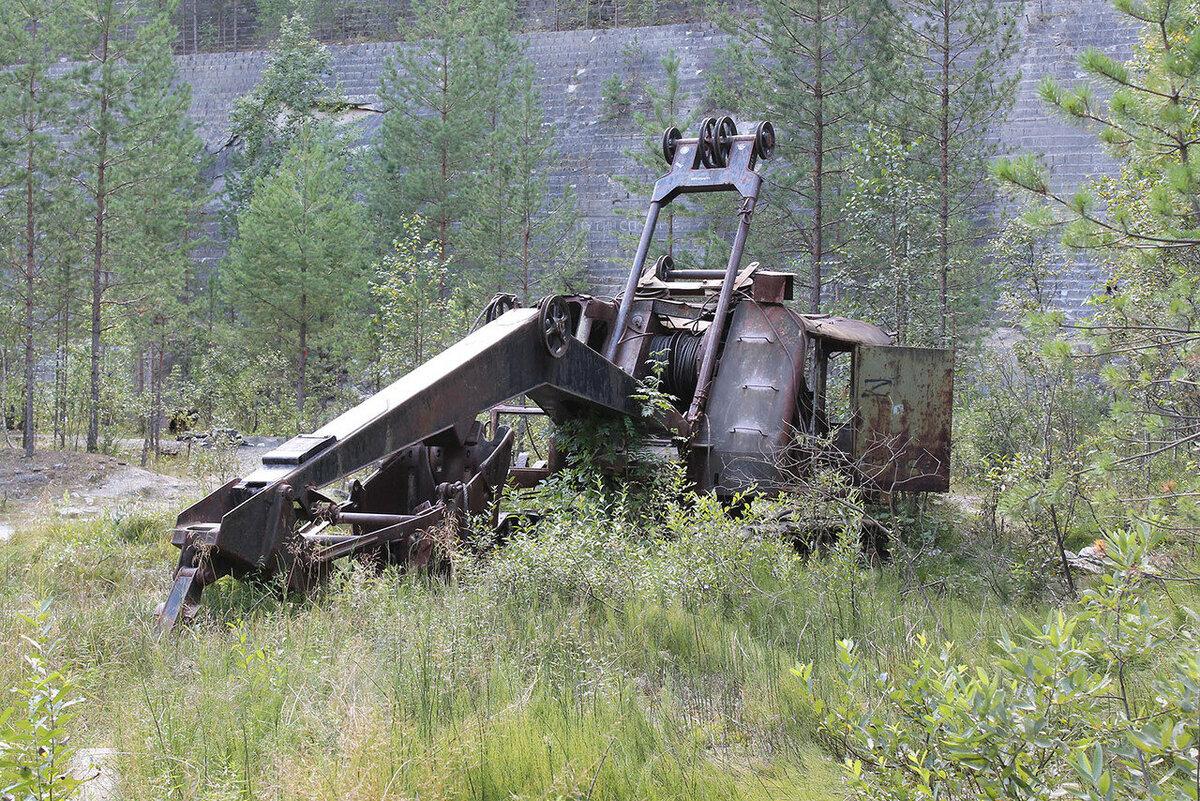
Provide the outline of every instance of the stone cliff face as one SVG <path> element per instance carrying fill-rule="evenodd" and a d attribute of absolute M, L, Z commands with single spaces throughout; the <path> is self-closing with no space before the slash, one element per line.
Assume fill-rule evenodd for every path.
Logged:
<path fill-rule="evenodd" d="M 588 239 L 590 276 L 599 289 L 616 287 L 627 269 L 646 199 L 631 196 L 613 178 L 626 175 L 653 177 L 624 154 L 641 140 L 628 112 L 606 121 L 601 84 L 615 73 L 634 86 L 661 82 L 661 59 L 672 50 L 681 58 L 679 78 L 689 106 L 702 111 L 707 76 L 725 39 L 719 31 L 704 24 L 524 34 L 545 108 L 548 131 L 556 137 L 562 157 L 553 174 L 553 184 L 573 184 Z M 1016 103 L 1009 117 L 995 126 L 993 133 L 1010 150 L 1043 153 L 1062 187 L 1072 188 L 1089 175 L 1113 171 L 1115 165 L 1097 150 L 1095 135 L 1054 118 L 1036 96 L 1037 85 L 1045 74 L 1069 82 L 1079 77 L 1074 55 L 1089 44 L 1114 54 L 1128 54 L 1137 31 L 1121 25 L 1107 0 L 1027 0 L 1022 26 L 1023 45 L 1013 69 L 1021 73 Z M 179 76 L 192 84 L 192 111 L 206 145 L 215 158 L 213 170 L 214 191 L 220 192 L 228 159 L 228 118 L 234 100 L 252 89 L 265 66 L 261 51 L 178 56 Z M 377 90 L 385 58 L 394 51 L 395 44 L 371 43 L 332 47 L 336 76 L 346 94 L 360 105 L 365 136 L 373 136 L 379 125 Z M 1095 286 L 1097 272 L 1092 264 L 1074 258 L 1060 297 L 1062 308 L 1076 314 Z M 218 238 L 198 256 L 203 261 L 217 261 L 225 250 Z M 786 120 L 774 120 L 782 138 L 788 134 Z M 632 94 L 635 111 L 640 95 L 635 89 Z M 216 234 L 214 202 L 211 231 Z M 752 241 L 746 257 L 754 258 Z"/>

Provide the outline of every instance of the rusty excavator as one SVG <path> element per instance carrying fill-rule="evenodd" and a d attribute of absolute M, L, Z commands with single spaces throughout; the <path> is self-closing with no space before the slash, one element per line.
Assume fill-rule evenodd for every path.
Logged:
<path fill-rule="evenodd" d="M 786 485 L 791 454 L 816 443 L 842 458 L 855 484 L 876 492 L 948 490 L 952 361 L 950 351 L 896 346 L 880 327 L 860 321 L 792 310 L 793 275 L 741 262 L 763 179 L 755 167 L 775 150 L 775 131 L 767 121 L 740 132 L 733 119 L 708 117 L 690 139 L 673 127 L 662 136 L 662 152 L 670 170 L 655 182 L 648 212 L 624 290 L 614 299 L 582 295 L 545 297 L 535 307 L 519 308 L 512 296 L 497 296 L 489 306 L 484 326 L 312 433 L 295 436 L 265 455 L 258 469 L 223 486 L 179 514 L 171 539 L 181 552 L 169 596 L 156 615 L 162 631 L 194 616 L 203 588 L 224 577 L 278 581 L 290 591 L 308 591 L 322 580 L 335 560 L 355 556 L 417 568 L 431 561 L 434 533 L 461 526 L 466 516 L 488 512 L 507 482 L 530 487 L 549 476 L 554 466 L 514 453 L 514 431 L 498 422 L 511 415 L 544 414 L 557 424 L 585 413 L 640 416 L 638 383 L 658 360 L 663 389 L 677 400 L 674 409 L 657 418 L 664 445 L 674 449 L 696 491 L 726 496 Z M 720 192 L 736 195 L 737 227 L 726 269 L 677 269 L 668 255 L 646 267 L 660 210 L 683 195 Z M 346 496 L 323 489 L 357 475 Z"/>

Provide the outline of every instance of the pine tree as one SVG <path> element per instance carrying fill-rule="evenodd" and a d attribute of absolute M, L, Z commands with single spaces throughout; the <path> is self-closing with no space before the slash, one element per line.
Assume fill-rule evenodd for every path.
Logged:
<path fill-rule="evenodd" d="M 55 238 L 50 235 L 49 206 L 62 200 L 68 177 L 54 139 L 65 118 L 67 99 L 64 82 L 53 67 L 64 52 L 67 6 L 47 0 L 15 0 L 0 7 L 0 213 L 15 223 L 18 219 L 21 281 L 24 381 L 22 445 L 26 458 L 34 456 L 36 431 L 35 408 L 38 314 L 39 282 L 50 258 Z"/>
<path fill-rule="evenodd" d="M 150 453 L 158 454 L 160 425 L 165 415 L 168 357 L 187 346 L 192 323 L 183 304 L 193 245 L 189 235 L 203 196 L 195 161 L 196 141 L 186 127 L 169 129 L 149 147 L 148 154 L 161 166 L 140 182 L 139 190 L 120 200 L 121 213 L 139 221 L 135 231 L 124 241 L 122 279 L 118 294 L 124 308 L 138 363 L 136 386 L 139 395 L 144 441 L 142 456 L 143 467 Z"/>
<path fill-rule="evenodd" d="M 634 113 L 633 119 L 644 135 L 640 147 L 626 150 L 625 154 L 644 172 L 638 176 L 617 176 L 615 180 L 637 200 L 637 206 L 624 212 L 640 223 L 644 220 L 644 202 L 651 194 L 655 180 L 668 168 L 662 157 L 662 135 L 669 127 L 677 128 L 686 135 L 693 135 L 701 119 L 692 96 L 681 88 L 679 78 L 680 56 L 672 49 L 660 62 L 663 68 L 661 88 L 648 80 L 643 87 L 649 106 L 647 111 Z M 735 219 L 729 198 L 722 195 L 685 195 L 677 198 L 660 213 L 658 243 L 681 267 L 725 269 L 727 262 Z M 629 237 L 629 247 L 635 246 L 639 234 Z M 677 229 L 686 229 L 686 237 L 677 236 Z"/>
<path fill-rule="evenodd" d="M 884 4 L 875 0 L 762 0 L 760 16 L 723 16 L 720 23 L 734 38 L 724 52 L 709 91 L 718 104 L 771 119 L 779 134 L 779 149 L 770 173 L 771 190 L 760 206 L 760 229 L 771 238 L 769 247 L 781 258 L 808 265 L 809 311 L 821 310 L 826 262 L 839 257 L 846 238 L 840 206 L 844 165 L 855 136 L 868 122 L 876 93 L 871 66 L 890 58 Z"/>
<path fill-rule="evenodd" d="M 372 209 L 385 243 L 402 234 L 405 220 L 416 213 L 428 224 L 427 238 L 437 243 L 439 259 L 444 262 L 457 253 L 457 238 L 463 222 L 468 217 L 484 163 L 499 156 L 493 150 L 511 91 L 512 68 L 521 55 L 509 32 L 512 11 L 510 3 L 475 0 L 416 0 L 413 4 L 414 21 L 409 27 L 410 43 L 401 44 L 385 66 L 379 94 L 386 111 L 377 148 L 377 170 L 372 185 Z"/>
<path fill-rule="evenodd" d="M 1069 119 L 1097 131 L 1101 144 L 1120 164 L 1119 174 L 1092 179 L 1071 194 L 1055 186 L 1043 163 L 1032 155 L 998 161 L 993 170 L 1002 181 L 1032 198 L 1038 204 L 1029 218 L 1043 230 L 1060 231 L 1066 244 L 1091 251 L 1107 272 L 1105 287 L 1092 298 L 1095 318 L 1089 332 L 1098 366 L 1104 353 L 1116 355 L 1099 373 L 1113 390 L 1106 454 L 1123 447 L 1128 455 L 1100 466 L 1114 474 L 1114 485 L 1140 489 L 1129 494 L 1185 496 L 1193 492 L 1200 412 L 1200 372 L 1195 353 L 1196 332 L 1200 330 L 1200 70 L 1200 11 L 1196 2 L 1114 0 L 1114 7 L 1142 29 L 1132 60 L 1123 63 L 1093 47 L 1083 51 L 1076 60 L 1088 82 L 1067 88 L 1047 77 L 1040 86 L 1041 98 Z M 1046 316 L 1054 324 L 1062 314 Z"/>
<path fill-rule="evenodd" d="M 329 365 L 328 356 L 338 348 L 339 332 L 352 322 L 351 306 L 365 293 L 363 269 L 366 228 L 362 207 L 355 201 L 347 176 L 348 146 L 328 125 L 316 122 L 303 126 L 277 168 L 256 183 L 252 197 L 238 220 L 238 236 L 232 245 L 226 271 L 231 299 L 247 337 L 281 352 L 295 368 L 295 409 L 303 417 L 314 383 L 310 368 L 321 370 Z"/>
<path fill-rule="evenodd" d="M 312 121 L 326 114 L 335 114 L 348 107 L 348 102 L 335 85 L 332 73 L 332 58 L 329 49 L 316 41 L 304 16 L 294 12 L 283 21 L 279 35 L 267 56 L 267 65 L 260 80 L 251 92 L 235 101 L 230 120 L 232 138 L 237 142 L 226 178 L 228 190 L 227 228 L 247 205 L 259 179 L 273 172 L 292 145 Z"/>
<path fill-rule="evenodd" d="M 515 175 L 512 190 L 515 199 L 517 246 L 511 269 L 503 272 L 499 291 L 512 291 L 526 304 L 546 295 L 580 290 L 585 277 L 586 243 L 584 235 L 578 224 L 578 213 L 573 187 L 565 181 L 557 191 L 552 190 L 548 177 L 548 166 L 559 161 L 557 147 L 552 128 L 545 124 L 540 95 L 533 89 L 531 73 L 520 93 L 512 118 L 513 163 Z"/>
<path fill-rule="evenodd" d="M 552 131 L 545 125 L 540 95 L 533 85 L 533 66 L 522 56 L 510 78 L 511 92 L 497 95 L 490 126 L 489 157 L 481 164 L 476 184 L 467 199 L 468 215 L 464 222 L 457 260 L 460 273 L 465 271 L 488 292 L 514 292 L 525 304 L 539 297 L 573 288 L 579 280 L 586 251 L 571 187 L 565 184 L 557 193 L 550 190 L 547 168 L 558 156 Z"/>
<path fill-rule="evenodd" d="M 74 360 L 87 333 L 81 326 L 87 319 L 78 307 L 88 293 L 88 272 L 86 265 L 88 227 L 85 210 L 81 208 L 77 197 L 70 196 L 59 201 L 54 210 L 52 225 L 61 240 L 48 267 L 50 275 L 46 276 L 48 313 L 52 318 L 54 342 L 54 383 L 52 395 L 52 433 L 59 449 L 66 449 L 69 432 L 77 422 L 72 405 L 72 378 L 75 367 Z"/>
<path fill-rule="evenodd" d="M 1031 155 L 998 161 L 994 172 L 1003 181 L 1066 213 L 1071 225 L 1067 233 L 1071 245 L 1147 252 L 1162 251 L 1185 254 L 1200 245 L 1200 147 L 1197 143 L 1197 121 L 1200 117 L 1200 15 L 1195 2 L 1114 0 L 1115 7 L 1143 28 L 1133 61 L 1124 64 L 1094 48 L 1085 48 L 1076 61 L 1089 82 L 1068 88 L 1047 77 L 1040 86 L 1041 98 L 1071 121 L 1096 128 L 1101 142 L 1125 169 L 1116 181 L 1100 180 L 1070 196 L 1054 187 L 1044 165 Z M 1116 205 L 1101 203 L 1100 193 L 1118 196 Z"/>
<path fill-rule="evenodd" d="M 634 115 L 634 120 L 644 135 L 641 146 L 624 152 L 645 174 L 641 176 L 620 176 L 615 180 L 639 200 L 649 196 L 655 178 L 664 172 L 665 164 L 662 158 L 661 137 L 668 128 L 675 127 L 686 134 L 692 131 L 697 122 L 696 114 L 687 110 L 689 97 L 681 88 L 679 80 L 679 68 L 681 60 L 673 48 L 661 61 L 663 69 L 662 87 L 658 88 L 648 82 L 645 87 L 650 106 L 648 113 L 641 112 Z M 663 224 L 660 240 L 667 254 L 676 257 L 676 218 L 688 214 L 682 197 L 666 207 L 660 217 Z M 632 213 L 641 216 L 645 211 L 639 208 Z"/>
<path fill-rule="evenodd" d="M 892 102 L 888 119 L 891 126 L 899 129 L 907 142 L 922 144 L 911 151 L 932 178 L 937 244 L 934 265 L 937 277 L 939 339 L 946 344 L 952 334 L 951 294 L 970 282 L 966 275 L 960 276 L 956 288 L 955 274 L 967 270 L 969 247 L 980 239 L 976 218 L 995 199 L 988 180 L 988 163 L 996 156 L 998 147 L 988 134 L 1011 107 L 1018 75 L 1004 73 L 1018 45 L 1017 19 L 1020 5 L 989 0 L 900 0 L 897 10 L 903 22 L 897 40 L 908 68 L 887 71 Z"/>
<path fill-rule="evenodd" d="M 167 242 L 155 237 L 160 221 L 147 214 L 144 199 L 189 191 L 175 182 L 195 186 L 188 170 L 196 168 L 199 146 L 186 115 L 191 100 L 187 86 L 174 86 L 175 67 L 171 47 L 175 34 L 165 7 L 131 0 L 81 0 L 82 23 L 75 32 L 82 66 L 73 83 L 76 96 L 73 121 L 80 133 L 68 146 L 90 222 L 91 268 L 90 349 L 87 448 L 91 452 L 98 450 L 101 395 L 101 368 L 105 326 L 104 311 L 110 291 L 129 279 L 131 288 L 146 280 L 142 275 L 147 253 L 157 253 Z"/>

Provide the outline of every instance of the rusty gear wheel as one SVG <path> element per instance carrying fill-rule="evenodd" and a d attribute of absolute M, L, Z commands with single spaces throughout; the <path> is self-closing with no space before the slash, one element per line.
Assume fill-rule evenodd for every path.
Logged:
<path fill-rule="evenodd" d="M 571 337 L 570 328 L 571 319 L 568 304 L 562 296 L 555 295 L 544 298 L 539 302 L 539 315 L 545 346 L 552 357 L 559 358 L 565 354 Z"/>
<path fill-rule="evenodd" d="M 714 166 L 721 168 L 728 166 L 734 138 L 737 134 L 736 125 L 732 117 L 726 116 L 719 119 L 714 127 L 712 154 Z"/>
<path fill-rule="evenodd" d="M 502 316 L 506 313 L 519 307 L 519 302 L 516 296 L 508 293 L 497 293 L 491 300 L 485 309 L 484 314 L 484 322 L 488 323 L 492 322 Z"/>
<path fill-rule="evenodd" d="M 670 127 L 664 133 L 662 139 L 662 155 L 668 164 L 673 164 L 674 159 L 677 149 L 678 142 L 682 137 L 680 130 L 676 127 Z"/>
<path fill-rule="evenodd" d="M 776 138 L 773 125 L 768 121 L 763 121 L 758 124 L 755 131 L 755 137 L 754 144 L 755 152 L 759 159 L 764 160 L 769 160 L 774 153 L 776 142 Z"/>
<path fill-rule="evenodd" d="M 705 117 L 700 124 L 698 134 L 698 147 L 701 164 L 706 168 L 713 168 L 717 166 L 714 156 L 714 151 L 716 144 L 717 117 Z"/>

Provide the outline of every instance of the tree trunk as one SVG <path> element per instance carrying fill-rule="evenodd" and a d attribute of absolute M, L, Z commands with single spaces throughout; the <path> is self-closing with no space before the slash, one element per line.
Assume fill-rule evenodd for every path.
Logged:
<path fill-rule="evenodd" d="M 297 390 L 297 413 L 303 415 L 305 399 L 307 356 L 307 343 L 308 325 L 306 316 L 307 294 L 301 294 L 300 304 L 299 355 Z"/>
<path fill-rule="evenodd" d="M 817 47 L 813 93 L 814 97 L 813 118 L 813 210 L 812 233 L 810 240 L 811 274 L 810 313 L 819 313 L 821 304 L 823 244 L 823 225 L 824 133 L 823 98 L 823 42 L 818 42 Z"/>
<path fill-rule="evenodd" d="M 904 344 L 904 336 L 902 322 L 904 293 L 902 289 L 903 285 L 903 261 L 900 255 L 900 249 L 897 245 L 893 251 L 893 262 L 892 266 L 894 278 L 894 320 L 896 344 Z"/>
<path fill-rule="evenodd" d="M 90 344 L 89 415 L 86 450 L 91 453 L 98 452 L 98 441 L 100 389 L 101 307 L 101 300 L 104 286 L 103 265 L 104 207 L 105 198 L 102 190 L 97 195 L 97 204 L 95 216 L 95 231 L 93 249 L 93 261 Z M 102 186 L 105 166 L 101 161 L 98 171 L 98 187 Z"/>
<path fill-rule="evenodd" d="M 58 357 L 55 398 L 55 437 L 61 450 L 66 448 L 70 378 L 69 377 L 69 359 L 71 295 L 71 259 L 64 256 L 62 260 L 61 281 L 62 292 L 58 339 Z"/>
<path fill-rule="evenodd" d="M 949 193 L 950 97 L 950 76 L 951 58 L 950 31 L 953 11 L 950 6 L 950 0 L 943 0 L 943 15 L 941 61 L 941 99 L 939 142 L 940 169 L 938 227 L 939 271 L 938 275 L 940 314 L 940 344 L 946 345 L 948 333 L 948 283 L 949 261 L 948 247 L 950 218 L 949 205 Z"/>
<path fill-rule="evenodd" d="M 160 328 L 160 339 L 157 349 L 157 359 L 153 365 L 155 385 L 152 425 L 152 449 L 156 457 L 160 454 L 161 446 L 161 423 L 163 416 L 163 394 L 165 355 L 165 332 Z"/>
<path fill-rule="evenodd" d="M 24 334 L 24 378 L 25 382 L 23 446 L 23 453 L 26 458 L 33 458 L 35 450 L 34 394 L 35 380 L 34 322 L 34 295 L 36 271 L 35 249 L 34 180 L 35 176 L 33 128 L 35 124 L 32 109 L 27 118 L 27 133 L 29 137 L 26 168 L 25 275 Z M 36 93 L 34 71 L 31 67 L 29 89 L 31 106 Z"/>
<path fill-rule="evenodd" d="M 6 448 L 13 447 L 9 437 L 8 408 L 8 399 L 6 389 L 8 385 L 8 367 L 9 361 L 7 348 L 0 344 L 0 429 L 3 433 Z"/>
<path fill-rule="evenodd" d="M 528 303 L 530 300 L 530 256 L 531 234 L 532 223 L 527 207 L 523 216 L 522 247 L 522 263 L 523 267 L 522 284 L 522 294 L 521 303 Z"/>
<path fill-rule="evenodd" d="M 101 76 L 100 103 L 97 125 L 100 133 L 96 157 L 97 170 L 95 192 L 96 206 L 94 220 L 94 231 L 92 276 L 89 397 L 89 414 L 86 450 L 91 453 L 98 452 L 98 441 L 100 394 L 101 300 L 107 283 L 104 273 L 104 250 L 106 199 L 106 166 L 108 137 L 107 122 L 109 81 L 107 76 Z M 100 61 L 108 69 L 107 60 L 108 34 L 106 30 L 102 35 Z"/>

